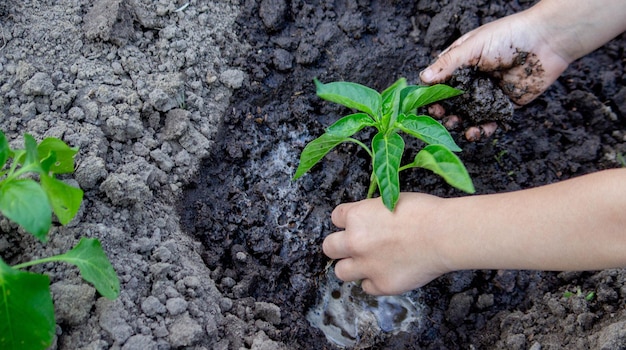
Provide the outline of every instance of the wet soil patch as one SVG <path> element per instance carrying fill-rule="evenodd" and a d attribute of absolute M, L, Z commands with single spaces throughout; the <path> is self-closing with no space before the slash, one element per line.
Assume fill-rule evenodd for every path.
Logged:
<path fill-rule="evenodd" d="M 317 297 L 317 288 L 327 261 L 321 252 L 322 239 L 333 230 L 329 214 L 338 203 L 362 199 L 367 191 L 369 164 L 366 154 L 353 145 L 341 145 L 307 175 L 295 182 L 291 181 L 302 148 L 347 110 L 320 100 L 314 95 L 313 77 L 325 82 L 340 80 L 357 82 L 380 90 L 402 76 L 417 84 L 419 71 L 460 34 L 485 22 L 521 10 L 517 5 L 504 1 L 432 2 L 338 1 L 276 1 L 245 1 L 238 23 L 241 36 L 251 45 L 249 54 L 232 62 L 247 73 L 249 81 L 235 95 L 218 133 L 217 141 L 194 181 L 187 187 L 180 203 L 181 224 L 204 244 L 203 258 L 221 292 L 237 305 L 246 305 L 258 300 L 280 305 L 282 318 L 269 337 L 299 349 L 333 348 L 319 331 L 309 326 L 304 316 Z M 507 131 L 499 130 L 492 138 L 475 143 L 464 142 L 461 129 L 452 132 L 463 151 L 460 156 L 466 164 L 479 194 L 511 191 L 543 185 L 606 168 L 620 166 L 619 155 L 626 150 L 624 139 L 624 99 L 613 98 L 624 94 L 624 42 L 623 38 L 574 63 L 544 95 L 506 119 Z M 480 348 L 510 347 L 520 342 L 520 319 L 526 318 L 536 334 L 555 334 L 562 339 L 575 338 L 565 327 L 554 329 L 536 320 L 549 319 L 560 325 L 562 317 L 547 305 L 557 304 L 577 315 L 592 313 L 595 325 L 609 324 L 609 309 L 619 309 L 624 302 L 624 293 L 578 310 L 559 294 L 579 284 L 596 290 L 602 278 L 593 273 L 565 274 L 529 271 L 465 271 L 445 275 L 412 295 L 425 307 L 421 329 L 381 340 L 376 348 L 415 349 L 461 348 L 470 343 Z M 401 175 L 401 186 L 404 191 L 419 191 L 446 197 L 463 195 L 426 170 L 417 170 Z M 614 273 L 609 289 L 614 288 L 624 275 Z M 417 142 L 408 145 L 407 156 L 414 157 Z M 357 136 L 365 141 L 370 135 L 365 131 Z M 501 95 L 496 85 L 492 85 L 494 95 Z M 473 121 L 499 119 L 475 117 Z M 593 324 L 582 330 L 591 332 Z"/>

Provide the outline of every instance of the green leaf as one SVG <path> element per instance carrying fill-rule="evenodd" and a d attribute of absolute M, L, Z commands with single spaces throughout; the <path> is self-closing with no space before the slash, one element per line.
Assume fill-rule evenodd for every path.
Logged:
<path fill-rule="evenodd" d="M 38 158 L 42 160 L 42 165 L 47 163 L 43 161 L 54 155 L 54 161 L 44 167 L 44 171 L 56 174 L 72 173 L 74 170 L 74 157 L 78 151 L 78 149 L 69 147 L 66 143 L 57 138 L 45 138 L 37 147 Z"/>
<path fill-rule="evenodd" d="M 394 210 L 400 194 L 399 183 L 399 168 L 405 144 L 401 136 L 394 132 L 390 134 L 377 133 L 372 140 L 372 150 L 374 154 L 373 166 L 380 193 L 384 204 L 390 211 Z"/>
<path fill-rule="evenodd" d="M 37 143 L 35 139 L 29 134 L 24 134 L 25 153 L 25 157 L 23 165 L 26 166 L 32 166 L 34 167 L 31 171 L 41 172 L 40 171 L 39 159 L 37 151 Z"/>
<path fill-rule="evenodd" d="M 49 170 L 55 165 L 56 161 L 56 154 L 55 152 L 51 152 L 46 158 L 41 159 L 40 164 L 42 171 L 43 169 L 42 174 L 46 174 L 53 175 L 53 173 Z"/>
<path fill-rule="evenodd" d="M 400 78 L 382 92 L 381 94 L 383 101 L 387 101 L 389 97 L 389 96 L 393 95 L 396 91 L 400 91 L 407 87 L 407 83 L 405 78 Z"/>
<path fill-rule="evenodd" d="M 405 78 L 400 78 L 390 86 L 381 93 L 383 103 L 382 104 L 382 113 L 385 114 L 391 112 L 396 108 L 398 108 L 399 93 L 406 87 L 407 87 L 407 83 Z"/>
<path fill-rule="evenodd" d="M 411 113 L 417 108 L 445 99 L 459 95 L 463 93 L 462 91 L 443 84 L 437 84 L 430 86 L 409 86 L 403 90 L 401 104 L 401 112 L 407 114 Z"/>
<path fill-rule="evenodd" d="M 445 146 L 452 151 L 457 152 L 462 151 L 456 143 L 446 128 L 434 119 L 428 116 L 405 115 L 401 114 L 398 119 L 396 125 L 400 130 L 421 140 L 428 144 L 440 144 Z"/>
<path fill-rule="evenodd" d="M 12 156 L 15 162 L 19 163 L 17 164 L 22 164 L 24 163 L 24 159 L 26 155 L 26 151 L 22 149 L 14 149 L 16 150 L 12 150 Z"/>
<path fill-rule="evenodd" d="M 364 113 L 356 113 L 344 117 L 338 120 L 329 127 L 327 128 L 326 133 L 331 134 L 338 137 L 343 137 L 345 138 L 350 137 L 365 127 L 370 126 L 376 125 L 372 118 L 368 115 Z"/>
<path fill-rule="evenodd" d="M 58 260 L 72 264 L 78 267 L 83 278 L 94 285 L 94 286 L 100 294 L 109 299 L 114 299 L 119 295 L 120 287 L 120 282 L 114 269 L 101 247 L 100 243 L 97 239 L 81 238 L 80 242 L 71 250 L 58 256 Z"/>
<path fill-rule="evenodd" d="M 2 169 L 7 161 L 10 155 L 11 151 L 7 140 L 5 135 L 1 130 L 0 133 L 0 169 Z"/>
<path fill-rule="evenodd" d="M 395 123 L 397 116 L 398 118 L 400 99 L 401 95 L 401 91 L 407 86 L 406 79 L 401 78 L 385 90 L 382 94 L 383 103 L 382 108 L 382 126 L 385 131 L 389 130 Z"/>
<path fill-rule="evenodd" d="M 12 350 L 35 349 L 46 349 L 51 346 L 55 331 L 54 308 L 49 289 L 49 278 L 45 275 L 36 274 L 13 269 L 0 259 L 0 349 Z"/>
<path fill-rule="evenodd" d="M 44 243 L 46 240 L 46 236 L 51 224 L 51 217 L 52 211 L 46 194 L 39 184 L 30 179 L 18 179 L 0 184 L 0 211 L 8 218 L 24 228 L 28 232 L 32 234 Z"/>
<path fill-rule="evenodd" d="M 416 155 L 414 163 L 411 166 L 424 168 L 430 170 L 439 175 L 449 184 L 454 187 L 468 193 L 474 193 L 475 191 L 472 181 L 465 167 L 461 161 L 457 156 L 444 146 L 440 145 L 429 145 L 424 148 Z"/>
<path fill-rule="evenodd" d="M 326 84 L 321 83 L 318 79 L 314 79 L 317 90 L 317 95 L 322 99 L 340 104 L 344 106 L 364 112 L 372 116 L 375 120 L 379 120 L 379 115 L 381 107 L 382 101 L 381 95 L 376 91 L 368 87 L 356 83 L 348 82 L 333 82 Z"/>
<path fill-rule="evenodd" d="M 325 133 L 307 144 L 301 153 L 299 165 L 292 180 L 298 179 L 324 157 L 328 152 L 341 143 L 347 141 L 346 137 L 337 136 L 327 133 Z"/>
<path fill-rule="evenodd" d="M 83 191 L 80 189 L 69 185 L 44 173 L 40 175 L 41 186 L 48 196 L 52 209 L 63 226 L 71 221 L 79 210 L 83 197 Z"/>

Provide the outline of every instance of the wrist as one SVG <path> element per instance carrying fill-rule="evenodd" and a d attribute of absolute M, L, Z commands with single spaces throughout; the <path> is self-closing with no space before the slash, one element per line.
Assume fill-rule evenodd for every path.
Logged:
<path fill-rule="evenodd" d="M 509 254 L 514 254 L 517 244 L 511 242 L 512 236 L 504 234 L 507 230 L 507 209 L 512 203 L 503 200 L 503 195 L 492 194 L 494 195 L 479 195 L 445 199 L 443 211 L 448 214 L 440 221 L 443 228 L 437 251 L 441 262 L 447 271 L 455 271 L 473 269 L 487 269 L 494 268 L 498 265 L 507 263 Z"/>
<path fill-rule="evenodd" d="M 470 197 L 461 197 L 457 198 L 448 198 L 442 199 L 441 205 L 437 211 L 438 216 L 436 222 L 440 229 L 435 231 L 438 237 L 433 237 L 432 245 L 443 273 L 468 269 L 468 265 L 466 259 L 471 256 L 471 245 L 467 240 L 472 234 L 468 229 L 470 230 L 467 219 L 469 206 L 465 204 Z"/>
<path fill-rule="evenodd" d="M 558 55 L 569 64 L 575 60 L 591 52 L 626 30 L 626 22 L 624 18 L 626 14 L 626 0 L 606 0 L 601 2 L 562 0 L 542 0 L 524 13 L 532 24 L 529 28 L 535 28 L 544 42 Z"/>
<path fill-rule="evenodd" d="M 558 14 L 564 10 L 559 7 L 558 1 L 546 1 L 544 0 L 524 12 L 519 14 L 523 17 L 529 32 L 536 37 L 536 42 L 537 49 L 550 52 L 536 52 L 539 56 L 548 57 L 555 55 L 561 58 L 564 62 L 567 65 L 583 55 L 582 48 L 576 47 L 577 29 L 562 16 Z"/>

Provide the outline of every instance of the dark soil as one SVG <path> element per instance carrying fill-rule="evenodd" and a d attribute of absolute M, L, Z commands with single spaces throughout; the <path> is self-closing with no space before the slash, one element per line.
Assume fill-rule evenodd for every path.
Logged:
<path fill-rule="evenodd" d="M 324 336 L 305 321 L 303 315 L 316 302 L 318 281 L 327 261 L 320 251 L 322 238 L 333 231 L 329 215 L 335 205 L 364 198 L 369 170 L 366 155 L 354 146 L 342 146 L 296 183 L 290 181 L 303 145 L 323 132 L 323 128 L 347 111 L 315 97 L 312 78 L 327 82 L 340 80 L 357 82 L 381 90 L 401 76 L 418 83 L 418 72 L 461 33 L 492 19 L 513 13 L 530 4 L 475 1 L 450 3 L 363 1 L 355 2 L 247 1 L 238 22 L 242 37 L 251 45 L 250 54 L 234 62 L 249 74 L 250 83 L 235 94 L 214 148 L 194 183 L 186 190 L 181 212 L 183 225 L 207 247 L 203 257 L 222 293 L 241 301 L 250 297 L 280 305 L 283 317 L 278 333 L 271 335 L 293 348 L 314 349 L 333 346 L 325 342 Z M 500 131 L 490 139 L 469 145 L 457 132 L 453 134 L 463 149 L 461 156 L 474 180 L 478 193 L 503 192 L 538 186 L 618 165 L 615 157 L 624 150 L 624 104 L 614 98 L 625 82 L 623 38 L 574 63 L 552 88 L 537 100 L 514 114 L 510 103 L 502 103 L 502 92 L 487 79 L 476 80 L 456 77 L 449 83 L 472 91 L 452 107 L 472 123 L 494 119 L 506 123 L 507 131 Z M 380 341 L 374 348 L 466 348 L 471 344 L 478 348 L 526 348 L 538 343 L 544 348 L 600 346 L 600 342 L 584 338 L 615 322 L 624 305 L 623 271 L 560 274 L 534 271 L 465 271 L 446 275 L 422 289 L 419 300 L 426 307 L 421 328 Z M 402 177 L 403 190 L 420 191 L 446 197 L 462 195 L 430 173 L 419 170 Z M 563 298 L 563 292 L 580 288 L 585 292 L 596 291 L 596 297 L 589 301 L 579 297 Z M 495 97 L 473 92 L 472 85 L 487 85 Z"/>

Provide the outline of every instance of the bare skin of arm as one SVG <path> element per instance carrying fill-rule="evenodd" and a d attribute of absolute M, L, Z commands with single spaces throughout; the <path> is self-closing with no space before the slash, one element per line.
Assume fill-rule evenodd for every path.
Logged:
<path fill-rule="evenodd" d="M 465 34 L 440 54 L 436 62 L 423 71 L 420 76 L 423 82 L 429 84 L 445 82 L 458 67 L 473 66 L 482 71 L 488 72 L 500 81 L 500 86 L 516 105 L 521 106 L 530 102 L 542 93 L 555 81 L 571 62 L 596 49 L 608 41 L 626 30 L 626 0 L 587 1 L 583 0 L 543 0 L 528 10 L 491 22 Z M 465 134 L 475 136 L 478 130 L 475 126 L 473 130 L 468 130 Z M 495 131 L 495 123 L 485 126 Z"/>
<path fill-rule="evenodd" d="M 334 271 L 340 279 L 347 281 L 362 280 L 362 288 L 369 294 L 398 294 L 424 285 L 440 275 L 452 271 L 470 269 L 528 269 L 561 271 L 574 270 L 593 270 L 626 266 L 626 195 L 626 168 L 604 171 L 537 188 L 507 193 L 445 199 L 420 193 L 403 193 L 394 212 L 389 212 L 378 198 L 339 205 L 332 213 L 333 224 L 345 230 L 328 235 L 323 244 L 323 250 L 330 258 L 339 259 Z"/>

